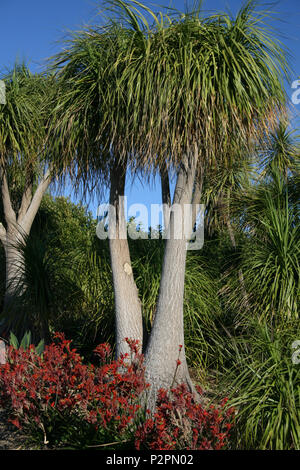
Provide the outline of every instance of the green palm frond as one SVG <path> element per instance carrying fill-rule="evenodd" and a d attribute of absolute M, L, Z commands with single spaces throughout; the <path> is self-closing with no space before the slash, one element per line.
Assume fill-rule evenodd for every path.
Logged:
<path fill-rule="evenodd" d="M 249 320 L 248 325 L 248 334 L 231 342 L 234 347 L 231 360 L 235 365 L 226 371 L 226 382 L 228 386 L 230 406 L 234 406 L 237 412 L 235 441 L 235 445 L 242 449 L 277 450 L 300 450 L 300 370 L 298 365 L 293 363 L 291 346 L 295 338 L 299 336 L 299 322 L 288 322 L 279 329 L 272 330 L 267 323 L 260 324 Z"/>
<path fill-rule="evenodd" d="M 119 17 L 101 27 L 88 28 L 71 36 L 63 51 L 55 57 L 53 66 L 61 85 L 61 92 L 56 109 L 57 124 L 54 130 L 61 139 L 61 148 L 68 163 L 76 153 L 80 176 L 105 175 L 112 157 L 119 158 L 130 155 L 129 163 L 132 167 L 149 171 L 158 166 L 160 159 L 166 159 L 176 166 L 184 152 L 196 144 L 204 161 L 223 163 L 228 155 L 227 149 L 247 149 L 257 139 L 274 127 L 286 99 L 281 79 L 288 69 L 283 48 L 275 39 L 265 23 L 266 14 L 257 12 L 254 2 L 249 1 L 234 19 L 223 13 L 205 19 L 196 12 L 185 15 L 157 15 L 138 2 L 111 1 L 111 5 L 119 11 Z"/>
<path fill-rule="evenodd" d="M 277 128 L 270 134 L 270 140 L 269 149 L 266 149 L 263 153 L 263 157 L 261 161 L 261 175 L 263 176 L 272 174 L 274 171 L 278 170 L 287 177 L 290 172 L 299 172 L 300 156 L 300 146 L 299 135 L 296 134 L 296 130 L 292 130 L 286 121 L 280 121 Z"/>
<path fill-rule="evenodd" d="M 289 319 L 299 319 L 299 274 L 300 270 L 299 261 L 300 247 L 299 228 L 299 206 L 289 196 L 288 187 L 278 169 L 276 175 L 272 182 L 263 183 L 253 188 L 246 196 L 245 211 L 243 215 L 245 235 L 240 255 L 240 268 L 242 269 L 251 307 L 256 318 L 268 320 L 277 324 Z M 242 315 L 247 315 L 242 304 L 240 290 L 230 273 L 226 273 L 228 277 L 224 292 L 231 292 L 228 302 Z"/>

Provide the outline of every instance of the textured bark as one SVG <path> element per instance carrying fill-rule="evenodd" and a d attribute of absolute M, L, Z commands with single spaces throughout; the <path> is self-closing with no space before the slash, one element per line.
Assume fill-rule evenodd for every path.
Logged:
<path fill-rule="evenodd" d="M 20 274 L 22 270 L 22 255 L 18 252 L 17 247 L 19 240 L 20 232 L 17 226 L 17 219 L 16 214 L 12 206 L 8 184 L 5 170 L 1 165 L 0 170 L 0 177 L 2 201 L 5 220 L 6 224 L 6 230 L 1 223 L 1 240 L 4 246 L 6 261 L 6 285 L 4 301 L 5 310 L 9 308 L 13 297 L 13 293 L 16 292 L 19 286 L 20 278 Z"/>
<path fill-rule="evenodd" d="M 172 206 L 171 205 L 171 198 L 170 189 L 169 176 L 166 165 L 160 167 L 161 186 L 162 196 L 163 209 L 164 225 L 164 230 L 167 231 L 169 223 L 169 212 L 168 207 Z"/>
<path fill-rule="evenodd" d="M 36 190 L 29 203 L 28 194 L 26 197 L 25 195 L 28 207 L 24 215 L 20 209 L 18 219 L 18 225 L 21 226 L 24 231 L 29 234 L 33 222 L 41 203 L 43 197 L 50 184 L 51 180 L 51 175 L 50 170 L 47 170 L 40 182 Z M 22 203 L 21 208 L 22 210 Z"/>
<path fill-rule="evenodd" d="M 123 353 L 129 353 L 129 349 L 125 339 L 126 337 L 132 339 L 139 340 L 141 345 L 143 341 L 143 327 L 141 303 L 139 299 L 138 292 L 133 275 L 127 236 L 127 230 L 124 209 L 124 204 L 123 200 L 125 187 L 126 170 L 126 166 L 115 165 L 111 170 L 111 179 L 110 206 L 114 208 L 115 218 L 115 228 L 110 224 L 110 239 L 109 241 L 115 300 L 116 349 L 117 356 Z M 110 213 L 110 223 L 114 218 L 114 214 Z"/>
<path fill-rule="evenodd" d="M 0 166 L 0 178 L 2 201 L 3 205 L 6 228 L 0 223 L 0 239 L 4 247 L 6 259 L 6 286 L 4 302 L 4 307 L 7 312 L 12 308 L 14 299 L 22 293 L 22 277 L 24 262 L 23 256 L 18 248 L 20 244 L 26 243 L 26 237 L 29 235 L 33 221 L 41 203 L 42 198 L 50 183 L 51 179 L 49 169 L 45 174 L 41 180 L 33 196 L 32 195 L 32 187 L 31 183 L 25 188 L 17 218 L 16 213 L 12 206 L 5 169 Z"/>
<path fill-rule="evenodd" d="M 13 303 L 14 299 L 22 293 L 22 274 L 24 271 L 24 259 L 22 254 L 18 248 L 18 244 L 22 242 L 22 238 L 16 229 L 14 230 L 10 229 L 7 233 L 6 238 L 4 244 L 6 263 L 6 282 L 5 287 L 4 308 L 8 313 L 13 307 Z"/>
<path fill-rule="evenodd" d="M 6 237 L 6 231 L 2 223 L 0 221 L 0 240 L 3 244 L 4 245 Z"/>
<path fill-rule="evenodd" d="M 148 398 L 148 407 L 154 407 L 157 390 L 161 387 L 168 388 L 173 384 L 185 382 L 194 391 L 187 367 L 184 345 L 183 305 L 184 295 L 184 288 L 186 257 L 186 241 L 183 236 L 182 239 L 175 239 L 173 236 L 167 240 L 163 263 L 161 282 L 156 314 L 145 356 L 146 378 L 151 386 Z M 178 204 L 183 208 L 185 204 L 191 204 L 198 155 L 197 151 L 195 153 L 184 159 L 178 173 L 173 204 Z M 170 233 L 175 234 L 175 216 L 171 211 L 170 224 Z M 182 363 L 177 367 L 177 359 Z M 182 348 L 179 354 L 180 344 Z"/>
<path fill-rule="evenodd" d="M 4 168 L 0 164 L 0 177 L 1 189 L 2 201 L 4 213 L 5 220 L 7 225 L 15 225 L 17 221 L 16 218 L 16 214 L 12 207 L 10 195 L 8 186 L 7 177 L 6 173 Z"/>

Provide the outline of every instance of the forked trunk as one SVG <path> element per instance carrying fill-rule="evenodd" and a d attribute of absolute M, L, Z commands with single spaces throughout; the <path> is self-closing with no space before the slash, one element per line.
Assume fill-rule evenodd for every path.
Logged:
<path fill-rule="evenodd" d="M 143 340 L 143 332 L 142 311 L 137 288 L 134 280 L 127 237 L 127 229 L 124 211 L 124 196 L 126 172 L 126 166 L 114 165 L 111 171 L 111 180 L 110 203 L 111 210 L 109 223 L 110 241 L 109 239 L 112 272 L 115 300 L 116 351 L 117 356 L 123 353 L 129 353 L 129 348 L 124 338 L 139 340 L 141 345 Z"/>
<path fill-rule="evenodd" d="M 41 200 L 51 181 L 50 169 L 47 170 L 39 183 L 37 188 L 34 194 L 32 194 L 32 182 L 30 178 L 27 186 L 24 191 L 20 207 L 18 213 L 18 217 L 12 205 L 8 184 L 6 169 L 0 164 L 0 184 L 3 208 L 4 216 L 6 224 L 6 228 L 0 222 L 0 239 L 4 247 L 6 260 L 6 288 L 4 300 L 4 310 L 7 320 L 1 322 L 1 331 L 5 328 L 4 324 L 10 324 L 10 312 L 14 307 L 14 300 L 23 293 L 24 289 L 22 277 L 24 273 L 24 258 L 21 245 L 26 243 L 26 239 L 30 232 L 33 221 L 40 206 Z"/>
<path fill-rule="evenodd" d="M 180 231 L 183 232 L 183 219 L 181 223 L 181 229 L 177 226 L 180 222 L 172 210 L 170 220 L 170 237 L 166 242 L 163 264 L 161 282 L 156 314 L 145 356 L 146 374 L 146 379 L 151 386 L 148 398 L 148 407 L 154 408 L 157 390 L 162 387 L 167 389 L 174 384 L 184 382 L 193 390 L 192 382 L 190 378 L 185 355 L 184 340 L 183 307 L 186 257 L 186 240 L 183 233 L 180 238 Z M 185 204 L 191 204 L 198 155 L 197 151 L 184 160 L 178 173 L 173 204 L 177 204 L 183 213 Z"/>

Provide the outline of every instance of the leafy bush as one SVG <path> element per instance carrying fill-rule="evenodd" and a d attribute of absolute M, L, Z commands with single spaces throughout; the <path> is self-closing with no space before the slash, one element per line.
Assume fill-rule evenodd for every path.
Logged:
<path fill-rule="evenodd" d="M 159 390 L 156 411 L 153 417 L 149 417 L 136 432 L 136 437 L 135 444 L 137 449 L 143 448 L 155 450 L 175 450 L 179 449 L 198 450 L 219 450 L 228 445 L 229 436 L 229 432 L 233 425 L 234 409 L 230 408 L 225 412 L 226 399 L 224 399 L 219 407 L 211 405 L 208 410 L 203 407 L 201 403 L 196 402 L 193 394 L 189 392 L 185 384 L 181 384 L 169 391 L 162 389 Z M 197 392 L 201 393 L 199 387 Z"/>
<path fill-rule="evenodd" d="M 170 396 L 163 390 L 159 390 L 156 414 L 150 417 L 149 412 L 142 405 L 148 385 L 144 378 L 143 358 L 137 341 L 127 339 L 131 352 L 131 358 L 127 354 L 114 361 L 108 344 L 99 345 L 95 350 L 100 365 L 86 365 L 75 349 L 71 349 L 70 342 L 66 340 L 63 334 L 55 333 L 55 342 L 45 347 L 44 353 L 41 357 L 32 344 L 28 349 L 9 347 L 7 354 L 7 363 L 0 368 L 0 394 L 1 402 L 9 412 L 10 419 L 18 428 L 23 428 L 35 443 L 59 447 L 86 448 L 92 446 L 131 447 L 135 445 L 138 450 L 141 446 L 156 449 L 201 449 L 205 448 L 218 449 L 223 448 L 228 442 L 232 418 L 231 411 L 225 413 L 223 409 L 226 402 L 222 402 L 220 409 L 212 408 L 205 410 L 200 403 L 196 402 L 192 394 L 182 385 L 172 390 Z M 171 434 L 173 441 L 169 443 Z"/>
<path fill-rule="evenodd" d="M 63 334 L 55 334 L 56 342 L 45 347 L 43 358 L 38 355 L 33 345 L 28 349 L 9 347 L 7 363 L 0 370 L 2 403 L 10 412 L 12 422 L 18 427 L 23 427 L 35 440 L 53 445 L 59 445 L 71 442 L 75 445 L 80 445 L 77 441 L 79 428 L 81 437 L 85 439 L 93 431 L 99 444 L 108 440 L 111 435 L 118 437 L 130 425 L 139 409 L 138 398 L 146 387 L 140 355 L 136 354 L 130 364 L 125 356 L 115 361 L 111 360 L 109 345 L 99 345 L 94 352 L 102 359 L 106 358 L 108 362 L 98 367 L 83 364 L 82 359 L 76 351 L 70 347 L 70 341 L 66 341 Z"/>
<path fill-rule="evenodd" d="M 279 450 L 300 449 L 300 369 L 299 364 L 293 364 L 292 357 L 292 344 L 300 335 L 299 325 L 289 324 L 277 330 L 273 330 L 266 324 L 259 325 L 255 322 L 249 326 L 248 336 L 232 339 L 233 348 L 231 357 L 231 361 L 234 365 L 231 369 L 226 371 L 227 392 L 229 396 L 230 404 L 238 410 L 237 420 L 235 430 L 236 447 L 244 449 Z"/>
<path fill-rule="evenodd" d="M 246 295 L 242 295 L 240 283 L 236 274 L 236 266 L 226 274 L 227 281 L 223 291 L 228 294 L 227 303 L 236 313 L 237 322 L 244 320 L 247 324 L 250 308 L 260 322 L 264 320 L 277 326 L 291 320 L 299 320 L 299 308 L 300 276 L 299 256 L 300 250 L 299 221 L 299 205 L 291 200 L 293 193 L 278 171 L 273 174 L 273 179 L 267 183 L 262 183 L 253 188 L 244 196 L 247 202 L 243 216 L 244 220 L 244 232 L 248 234 L 239 248 L 241 252 L 238 267 L 243 273 Z"/>

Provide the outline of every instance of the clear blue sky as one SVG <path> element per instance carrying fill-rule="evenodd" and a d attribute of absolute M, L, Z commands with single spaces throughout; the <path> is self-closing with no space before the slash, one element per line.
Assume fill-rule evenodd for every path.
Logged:
<path fill-rule="evenodd" d="M 61 45 L 57 42 L 62 39 L 68 30 L 77 30 L 85 24 L 94 24 L 100 20 L 97 14 L 97 6 L 104 4 L 93 0 L 0 0 L 0 42 L 1 46 L 0 63 L 0 70 L 12 67 L 16 59 L 26 61 L 34 71 L 38 71 L 43 65 L 45 59 L 61 49 Z M 278 19 L 275 26 L 278 31 L 278 35 L 282 41 L 289 49 L 292 57 L 291 64 L 293 69 L 291 81 L 300 78 L 300 0 L 280 0 L 273 3 L 272 7 Z M 157 180 L 150 187 L 136 182 L 133 185 L 128 181 L 128 203 L 161 203 L 160 188 Z M 234 13 L 244 4 L 243 0 L 206 0 L 203 4 L 203 10 L 207 12 L 228 10 Z M 295 115 L 294 126 L 300 127 L 300 103 L 295 108 Z M 184 0 L 173 0 L 173 6 L 183 10 L 185 4 Z M 149 5 L 169 5 L 168 1 L 160 0 L 156 2 L 144 1 Z M 291 97 L 293 91 L 290 84 L 286 84 L 287 93 Z M 95 216 L 96 214 L 95 203 L 90 206 Z M 265 2 L 266 8 L 270 8 L 270 2 Z"/>

